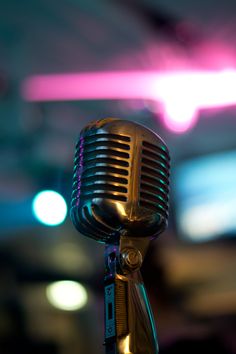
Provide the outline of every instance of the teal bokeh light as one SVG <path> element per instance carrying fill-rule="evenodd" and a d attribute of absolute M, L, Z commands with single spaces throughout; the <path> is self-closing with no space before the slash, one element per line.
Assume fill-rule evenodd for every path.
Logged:
<path fill-rule="evenodd" d="M 65 220 L 67 213 L 67 205 L 62 195 L 54 191 L 50 190 L 45 190 L 38 193 L 34 198 L 32 203 L 32 207 L 33 213 L 36 219 L 41 223 L 46 225 L 53 226 L 60 225 Z"/>

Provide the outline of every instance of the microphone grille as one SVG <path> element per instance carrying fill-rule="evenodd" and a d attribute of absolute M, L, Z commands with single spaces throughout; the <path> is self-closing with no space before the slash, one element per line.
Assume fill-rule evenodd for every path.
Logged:
<path fill-rule="evenodd" d="M 170 159 L 168 151 L 164 144 L 162 145 L 155 145 L 147 141 L 143 140 L 142 143 L 141 166 L 140 191 L 140 200 L 139 205 L 152 210 L 162 215 L 163 219 L 167 221 L 168 215 L 169 186 L 169 181 Z"/>
<path fill-rule="evenodd" d="M 85 136 L 81 136 L 76 146 L 73 182 L 72 201 L 72 207 L 78 206 L 80 200 L 86 200 L 94 198 L 107 198 L 118 201 L 125 202 L 127 201 L 127 197 L 128 189 L 127 190 L 130 159 L 130 137 L 126 136 L 106 133 L 97 133 Z"/>
<path fill-rule="evenodd" d="M 150 130 L 136 123 L 110 118 L 91 123 L 83 129 L 76 145 L 74 167 L 71 208 L 71 218 L 78 231 L 101 242 L 110 243 L 117 243 L 122 233 L 128 234 L 132 237 L 155 237 L 166 228 L 168 218 L 169 170 L 169 152 L 163 140 L 156 134 Z"/>

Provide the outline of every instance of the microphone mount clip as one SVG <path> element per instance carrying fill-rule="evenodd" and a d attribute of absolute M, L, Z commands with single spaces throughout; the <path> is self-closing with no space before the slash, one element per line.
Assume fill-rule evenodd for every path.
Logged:
<path fill-rule="evenodd" d="M 158 347 L 154 320 L 142 278 L 140 271 L 141 266 L 150 242 L 147 238 L 130 238 L 125 236 L 121 236 L 119 245 L 107 245 L 105 249 L 105 262 L 106 266 L 105 279 L 105 340 L 106 354 L 158 354 Z"/>

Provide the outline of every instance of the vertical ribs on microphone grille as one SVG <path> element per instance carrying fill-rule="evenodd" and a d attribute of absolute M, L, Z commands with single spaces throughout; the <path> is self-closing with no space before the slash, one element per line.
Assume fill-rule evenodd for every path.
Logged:
<path fill-rule="evenodd" d="M 129 164 L 130 156 L 129 152 L 130 148 L 130 138 L 131 137 L 113 134 L 102 133 L 81 137 L 76 146 L 73 181 L 72 202 L 72 206 L 78 205 L 80 199 L 87 199 L 99 198 L 110 199 L 118 201 L 126 201 L 128 192 L 127 188 L 129 171 Z"/>
<path fill-rule="evenodd" d="M 165 147 L 157 146 L 143 140 L 142 147 L 141 174 L 140 195 L 140 205 L 146 208 L 151 209 L 158 212 L 166 218 L 167 218 L 168 214 L 168 204 L 169 182 L 169 173 L 170 163 L 169 165 L 170 158 L 168 152 Z"/>
<path fill-rule="evenodd" d="M 116 315 L 116 326 L 117 336 L 123 336 L 128 334 L 129 332 L 128 317 L 128 285 L 127 281 L 120 279 L 115 278 L 115 285 L 116 301 L 115 305 Z"/>

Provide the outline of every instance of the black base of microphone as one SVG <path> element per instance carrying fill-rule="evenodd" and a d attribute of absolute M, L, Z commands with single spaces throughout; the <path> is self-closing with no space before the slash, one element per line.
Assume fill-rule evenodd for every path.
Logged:
<path fill-rule="evenodd" d="M 116 348 L 116 344 L 112 343 L 114 344 L 106 344 L 106 349 L 105 354 L 118 354 Z"/>

